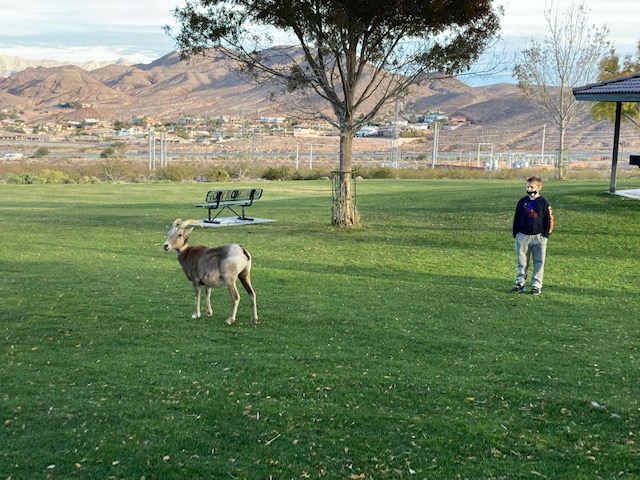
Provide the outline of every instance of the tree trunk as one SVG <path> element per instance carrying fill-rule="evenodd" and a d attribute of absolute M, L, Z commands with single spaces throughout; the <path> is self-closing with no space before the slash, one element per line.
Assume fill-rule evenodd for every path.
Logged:
<path fill-rule="evenodd" d="M 352 186 L 352 178 L 351 163 L 353 138 L 355 134 L 354 129 L 345 128 L 341 134 L 340 145 L 340 165 L 339 170 L 336 174 L 334 193 L 332 201 L 332 224 L 339 226 L 357 226 L 360 224 L 359 215 L 356 207 L 353 201 Z"/>
<path fill-rule="evenodd" d="M 559 124 L 560 132 L 559 149 L 556 167 L 556 180 L 565 180 L 567 166 L 566 165 L 565 150 L 564 152 L 566 125 L 564 120 Z"/>

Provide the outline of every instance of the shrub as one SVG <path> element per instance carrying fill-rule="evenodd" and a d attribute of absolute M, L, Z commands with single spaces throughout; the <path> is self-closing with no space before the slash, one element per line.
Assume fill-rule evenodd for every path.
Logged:
<path fill-rule="evenodd" d="M 13 173 L 9 173 L 4 176 L 4 181 L 9 184 L 24 184 L 41 183 L 45 183 L 41 181 L 34 182 L 35 176 L 33 173 L 27 173 L 21 174 Z"/>
<path fill-rule="evenodd" d="M 22 179 L 23 179 L 22 183 L 27 184 L 42 184 L 46 183 L 45 179 L 44 179 L 40 177 L 34 173 L 29 172 L 22 175 Z"/>
<path fill-rule="evenodd" d="M 84 184 L 95 184 L 102 183 L 100 179 L 98 177 L 94 176 L 90 176 L 84 175 L 79 179 L 77 183 Z"/>
<path fill-rule="evenodd" d="M 117 155 L 116 149 L 112 147 L 106 147 L 100 154 L 100 158 L 109 158 L 113 157 Z"/>
<path fill-rule="evenodd" d="M 191 165 L 169 165 L 157 171 L 156 178 L 159 180 L 163 180 L 175 182 L 181 182 L 194 181 L 197 174 L 196 168 Z"/>
<path fill-rule="evenodd" d="M 297 170 L 292 173 L 291 179 L 296 180 L 315 180 L 331 178 L 334 176 L 331 170 L 317 168 L 312 170 Z"/>
<path fill-rule="evenodd" d="M 114 183 L 122 182 L 133 178 L 133 169 L 131 164 L 118 159 L 109 159 L 104 162 L 102 172 L 103 178 Z"/>
<path fill-rule="evenodd" d="M 263 172 L 262 178 L 266 180 L 285 180 L 290 179 L 292 175 L 290 167 L 286 166 L 281 166 L 277 167 L 270 167 Z"/>
<path fill-rule="evenodd" d="M 378 167 L 380 168 L 373 169 L 370 174 L 370 178 L 377 179 L 391 179 L 395 177 L 395 171 L 389 167 Z"/>
<path fill-rule="evenodd" d="M 49 148 L 42 146 L 38 148 L 37 148 L 34 154 L 34 157 L 39 158 L 43 158 L 49 156 L 50 152 Z"/>
<path fill-rule="evenodd" d="M 392 179 L 397 177 L 402 179 L 401 170 L 399 169 L 393 169 L 389 167 L 383 166 L 385 167 L 366 168 L 368 167 L 358 167 L 354 168 L 354 176 L 358 177 L 374 179 Z"/>
<path fill-rule="evenodd" d="M 58 170 L 42 169 L 38 175 L 43 181 L 43 183 L 52 184 L 77 183 L 63 172 Z"/>
<path fill-rule="evenodd" d="M 235 162 L 229 167 L 229 172 L 233 178 L 242 181 L 248 179 L 251 175 L 255 168 L 255 163 L 256 162 L 241 158 Z"/>
<path fill-rule="evenodd" d="M 221 168 L 212 168 L 207 171 L 204 175 L 205 180 L 209 182 L 226 182 L 230 180 L 230 174 L 225 170 Z"/>

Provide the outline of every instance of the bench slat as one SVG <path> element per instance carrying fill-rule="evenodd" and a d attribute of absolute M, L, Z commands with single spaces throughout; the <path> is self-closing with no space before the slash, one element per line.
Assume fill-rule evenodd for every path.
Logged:
<path fill-rule="evenodd" d="M 249 206 L 251 201 L 249 200 L 238 200 L 236 201 L 224 201 L 209 203 L 195 204 L 196 207 L 213 208 L 215 208 L 219 206 L 230 205 L 244 205 Z"/>
<path fill-rule="evenodd" d="M 212 190 L 207 193 L 206 200 L 206 204 L 233 202 L 249 201 L 259 199 L 262 195 L 262 188 L 253 188 L 251 189 L 221 190 Z"/>

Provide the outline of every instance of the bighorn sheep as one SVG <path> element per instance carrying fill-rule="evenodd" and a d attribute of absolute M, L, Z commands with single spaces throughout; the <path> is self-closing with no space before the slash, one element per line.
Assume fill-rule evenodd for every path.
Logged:
<path fill-rule="evenodd" d="M 210 317 L 213 313 L 210 298 L 212 288 L 227 287 L 232 299 L 232 308 L 226 324 L 231 325 L 235 319 L 240 298 L 236 284 L 236 278 L 240 280 L 248 294 L 252 304 L 252 324 L 256 324 L 258 319 L 255 293 L 250 282 L 251 257 L 248 251 L 240 245 L 234 244 L 215 247 L 209 247 L 202 245 L 188 246 L 188 236 L 192 231 L 194 225 L 200 225 L 197 220 L 186 220 L 176 219 L 169 230 L 167 239 L 163 246 L 165 251 L 176 250 L 178 260 L 184 272 L 193 285 L 195 296 L 195 312 L 191 317 L 197 319 L 201 317 L 200 308 L 201 286 L 205 286 L 206 294 L 206 314 Z"/>

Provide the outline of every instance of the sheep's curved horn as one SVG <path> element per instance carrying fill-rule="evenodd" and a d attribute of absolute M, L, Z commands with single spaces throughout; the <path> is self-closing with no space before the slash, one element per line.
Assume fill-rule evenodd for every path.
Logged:
<path fill-rule="evenodd" d="M 182 229 L 186 228 L 190 226 L 198 226 L 202 227 L 202 224 L 197 220 L 189 219 L 181 222 L 179 228 L 183 228 Z"/>
<path fill-rule="evenodd" d="M 177 219 L 172 223 L 172 227 L 176 227 L 182 223 L 182 219 L 179 218 Z"/>

